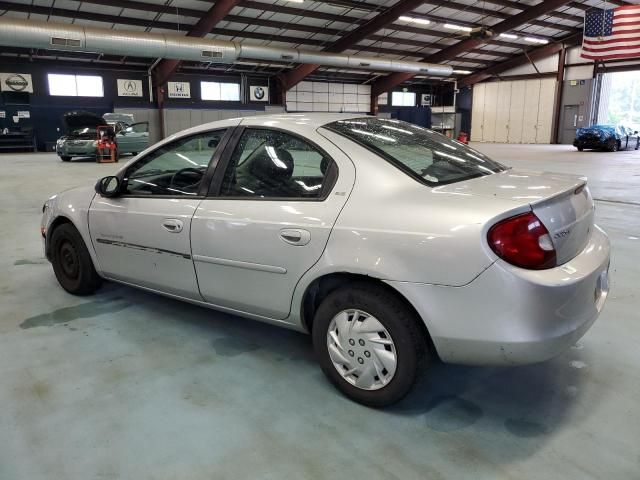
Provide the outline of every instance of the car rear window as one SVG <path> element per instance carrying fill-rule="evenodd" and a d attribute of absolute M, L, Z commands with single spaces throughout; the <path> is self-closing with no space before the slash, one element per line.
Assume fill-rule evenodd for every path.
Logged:
<path fill-rule="evenodd" d="M 506 170 L 505 166 L 492 160 L 482 153 L 433 131 L 402 121 L 372 117 L 362 117 L 330 123 L 324 127 L 361 145 L 390 162 L 409 175 L 430 186 L 437 186 L 457 182 Z"/>

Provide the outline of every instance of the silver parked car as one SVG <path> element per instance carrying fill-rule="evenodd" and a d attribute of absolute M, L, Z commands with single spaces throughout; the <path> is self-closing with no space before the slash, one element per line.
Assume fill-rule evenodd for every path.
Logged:
<path fill-rule="evenodd" d="M 585 333 L 602 310 L 608 291 L 609 242 L 605 233 L 593 223 L 594 205 L 584 178 L 512 170 L 468 147 L 429 130 L 399 121 L 342 114 L 290 114 L 227 120 L 207 124 L 175 134 L 143 152 L 114 176 L 103 178 L 94 186 L 67 191 L 46 201 L 42 223 L 46 254 L 63 289 L 81 295 L 93 293 L 105 278 L 190 302 L 310 333 L 319 362 L 329 379 L 350 398 L 367 405 L 384 406 L 402 399 L 431 360 L 478 365 L 508 365 L 543 361 L 563 351 Z"/>

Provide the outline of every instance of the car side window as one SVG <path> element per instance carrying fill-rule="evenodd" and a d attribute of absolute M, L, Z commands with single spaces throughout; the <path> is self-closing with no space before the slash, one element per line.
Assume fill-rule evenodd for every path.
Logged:
<path fill-rule="evenodd" d="M 126 186 L 125 194 L 136 195 L 197 195 L 202 180 L 212 158 L 226 130 L 217 130 L 185 137 L 165 145 L 151 152 L 143 158 L 132 165 L 126 172 L 124 179 Z"/>
<path fill-rule="evenodd" d="M 236 197 L 310 199 L 320 197 L 332 160 L 323 152 L 311 144 L 293 135 L 279 131 L 263 129 L 245 129 L 234 151 L 224 176 L 220 195 Z"/>

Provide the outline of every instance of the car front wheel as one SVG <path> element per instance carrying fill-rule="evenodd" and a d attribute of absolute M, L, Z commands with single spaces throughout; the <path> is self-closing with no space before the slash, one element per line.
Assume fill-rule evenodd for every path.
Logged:
<path fill-rule="evenodd" d="M 61 286 L 68 292 L 75 295 L 89 295 L 100 287 L 102 280 L 95 270 L 91 257 L 79 232 L 73 225 L 67 223 L 59 226 L 53 230 L 50 241 L 51 261 L 57 279 Z"/>
<path fill-rule="evenodd" d="M 612 152 L 618 151 L 619 147 L 619 143 L 615 140 L 613 140 L 608 143 L 608 150 Z"/>
<path fill-rule="evenodd" d="M 331 382 L 345 395 L 355 401 L 373 407 L 383 407 L 398 402 L 410 391 L 428 359 L 426 340 L 417 322 L 421 321 L 403 301 L 387 289 L 364 283 L 341 288 L 328 295 L 320 305 L 315 315 L 312 332 L 314 348 L 322 369 Z"/>
<path fill-rule="evenodd" d="M 65 162 L 67 162 L 71 161 L 72 157 L 70 156 L 60 156 L 61 160 Z"/>

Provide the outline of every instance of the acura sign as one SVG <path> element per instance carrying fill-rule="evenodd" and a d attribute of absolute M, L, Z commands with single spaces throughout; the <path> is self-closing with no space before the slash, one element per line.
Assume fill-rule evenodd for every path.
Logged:
<path fill-rule="evenodd" d="M 142 80 L 121 79 L 117 79 L 118 96 L 125 97 L 143 97 Z"/>
<path fill-rule="evenodd" d="M 33 89 L 32 78 L 30 74 L 8 73 L 0 73 L 0 91 L 33 93 Z"/>

